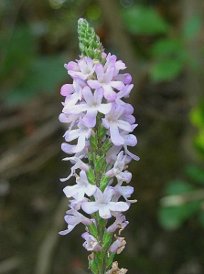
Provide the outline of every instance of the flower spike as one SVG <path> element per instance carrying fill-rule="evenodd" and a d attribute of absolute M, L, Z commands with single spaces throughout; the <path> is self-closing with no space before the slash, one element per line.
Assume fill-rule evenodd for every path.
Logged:
<path fill-rule="evenodd" d="M 71 177 L 75 177 L 75 184 L 67 185 L 63 190 L 69 201 L 69 209 L 64 216 L 67 228 L 58 234 L 63 235 L 69 234 L 79 223 L 85 225 L 85 232 L 81 235 L 84 240 L 83 247 L 92 254 L 88 255 L 90 271 L 94 274 L 125 274 L 127 269 L 118 267 L 118 263 L 113 261 L 115 256 L 124 250 L 126 243 L 125 239 L 121 234 L 128 224 L 124 214 L 136 200 L 130 198 L 134 191 L 133 187 L 129 185 L 132 175 L 127 169 L 132 159 L 139 160 L 139 158 L 127 149 L 136 145 L 137 140 L 133 133 L 137 125 L 133 114 L 134 110 L 132 106 L 125 101 L 133 88 L 131 74 L 122 72 L 126 68 L 125 64 L 114 55 L 105 53 L 99 38 L 85 19 L 80 18 L 78 23 L 79 46 L 81 53 L 79 60 L 69 62 L 64 66 L 72 80 L 71 83 L 63 85 L 60 92 L 64 99 L 62 112 L 59 117 L 60 122 L 64 123 L 67 127 L 61 149 L 68 155 L 64 160 L 72 163 L 71 172 L 66 178 L 60 180 L 67 183 Z"/>

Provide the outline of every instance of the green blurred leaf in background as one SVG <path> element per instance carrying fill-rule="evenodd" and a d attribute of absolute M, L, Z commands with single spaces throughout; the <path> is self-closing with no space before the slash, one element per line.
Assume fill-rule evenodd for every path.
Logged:
<path fill-rule="evenodd" d="M 161 207 L 158 214 L 159 214 L 159 219 L 160 223 L 164 228 L 169 229 L 176 229 L 180 227 L 183 223 L 195 213 L 199 210 L 200 206 L 200 201 L 196 201 L 184 202 L 182 200 L 182 196 L 178 196 L 185 194 L 190 193 L 196 189 L 192 186 L 192 185 L 185 181 L 181 180 L 175 180 L 170 182 L 167 186 L 165 190 L 166 198 L 163 198 Z M 174 205 L 169 205 L 172 203 Z"/>
<path fill-rule="evenodd" d="M 190 113 L 190 120 L 192 124 L 196 127 L 197 131 L 197 132 L 194 138 L 194 144 L 197 150 L 203 155 L 204 155 L 204 102 L 202 101 L 199 105 L 194 107 Z"/>
<path fill-rule="evenodd" d="M 150 76 L 153 81 L 168 81 L 172 80 L 178 76 L 182 71 L 183 70 L 187 54 L 186 53 L 184 49 L 184 47 L 182 43 L 179 39 L 167 38 L 163 38 L 165 39 L 161 39 L 154 43 L 151 49 L 151 54 L 153 58 L 153 63 L 150 70 Z"/>
<path fill-rule="evenodd" d="M 132 7 L 125 9 L 124 8 L 123 14 L 124 22 L 126 27 L 129 32 L 133 34 L 152 35 L 163 34 L 167 32 L 169 28 L 168 24 L 166 22 L 159 14 L 156 10 L 150 7 L 137 5 L 137 6 Z"/>

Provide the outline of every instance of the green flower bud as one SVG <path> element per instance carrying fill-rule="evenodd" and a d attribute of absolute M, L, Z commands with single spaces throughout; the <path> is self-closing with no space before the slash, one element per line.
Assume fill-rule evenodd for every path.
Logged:
<path fill-rule="evenodd" d="M 91 27 L 90 26 L 86 19 L 80 18 L 78 21 L 78 30 L 79 46 L 82 56 L 85 56 L 89 57 L 93 59 L 100 60 L 102 59 L 103 47 L 99 37 L 95 32 L 93 28 Z"/>

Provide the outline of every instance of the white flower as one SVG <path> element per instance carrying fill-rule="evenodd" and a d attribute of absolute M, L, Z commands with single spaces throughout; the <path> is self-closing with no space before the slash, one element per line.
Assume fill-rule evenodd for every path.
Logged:
<path fill-rule="evenodd" d="M 89 183 L 85 171 L 82 170 L 80 173 L 80 176 L 76 178 L 76 184 L 72 186 L 66 186 L 63 190 L 66 196 L 69 198 L 73 197 L 74 198 L 78 201 L 81 201 L 84 197 L 85 193 L 89 197 L 93 195 L 96 190 L 96 186 Z"/>
<path fill-rule="evenodd" d="M 86 232 L 82 234 L 82 238 L 86 240 L 85 241 L 83 244 L 84 248 L 86 248 L 86 250 L 91 251 L 100 251 L 101 249 L 101 247 L 95 237 L 94 237 L 87 232 Z"/>
<path fill-rule="evenodd" d="M 63 182 L 64 182 L 68 180 L 73 176 L 75 175 L 75 171 L 78 169 L 80 169 L 86 171 L 89 169 L 89 166 L 82 161 L 81 159 L 83 156 L 82 154 L 81 157 L 74 156 L 72 157 L 67 157 L 62 160 L 65 161 L 70 161 L 75 163 L 71 168 L 71 173 L 67 176 L 69 177 L 63 178 L 61 178 L 60 181 Z"/>
<path fill-rule="evenodd" d="M 117 156 L 117 158 L 112 169 L 109 170 L 106 174 L 107 176 L 112 177 L 116 177 L 119 183 L 122 182 L 130 183 L 129 182 L 131 181 L 132 175 L 130 172 L 126 171 L 123 170 L 126 169 L 126 164 L 130 162 L 131 158 L 126 155 L 125 156 L 122 150 Z"/>
<path fill-rule="evenodd" d="M 106 219 L 111 218 L 112 214 L 112 212 L 123 212 L 128 210 L 130 208 L 129 207 L 128 203 L 124 202 L 113 202 L 112 199 L 114 192 L 112 188 L 107 187 L 104 192 L 100 192 L 102 191 L 98 188 L 94 194 L 95 200 L 94 202 L 85 202 L 81 204 L 82 208 L 86 213 L 91 214 L 98 211 L 101 218 Z"/>
<path fill-rule="evenodd" d="M 65 221 L 68 225 L 67 229 L 58 233 L 61 235 L 65 235 L 71 232 L 75 227 L 77 225 L 80 223 L 87 225 L 91 224 L 92 222 L 91 220 L 84 216 L 76 210 L 75 209 L 71 209 L 67 211 L 65 217 L 64 216 Z"/>

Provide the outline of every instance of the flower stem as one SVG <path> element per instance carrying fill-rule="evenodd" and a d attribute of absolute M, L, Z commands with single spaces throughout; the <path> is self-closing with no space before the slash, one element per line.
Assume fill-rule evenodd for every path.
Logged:
<path fill-rule="evenodd" d="M 103 191 L 107 185 L 109 181 L 105 174 L 107 169 L 106 156 L 107 152 L 110 148 L 110 144 L 109 140 L 106 136 L 106 131 L 103 127 L 99 122 L 100 118 L 98 115 L 96 127 L 94 129 L 94 133 L 91 138 L 91 143 L 89 155 L 89 163 L 93 172 L 95 178 L 94 179 L 95 184 Z M 105 274 L 107 267 L 106 263 L 108 254 L 108 248 L 110 247 L 112 239 L 112 235 L 106 232 L 107 220 L 103 219 L 99 216 L 99 213 L 95 213 L 93 217 L 96 221 L 96 229 L 97 239 L 100 244 L 102 248 L 99 252 L 94 252 L 94 255 L 90 263 L 90 267 L 93 274 Z"/>

